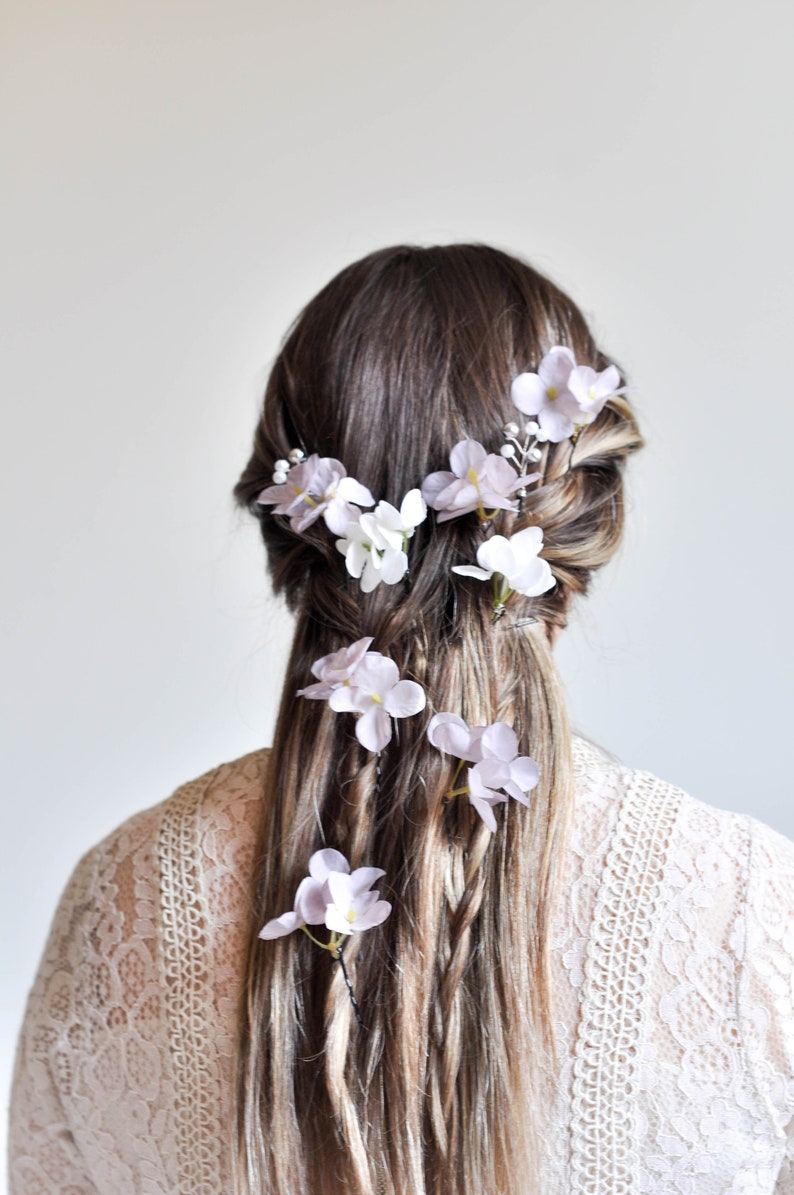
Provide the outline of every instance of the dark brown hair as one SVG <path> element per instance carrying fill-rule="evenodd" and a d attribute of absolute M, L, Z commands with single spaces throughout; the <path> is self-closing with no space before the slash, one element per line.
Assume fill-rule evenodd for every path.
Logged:
<path fill-rule="evenodd" d="M 557 585 L 539 599 L 515 599 L 512 616 L 532 615 L 540 621 L 517 630 L 491 619 L 491 587 L 451 574 L 453 564 L 472 561 L 483 532 L 474 514 L 438 525 L 432 513 L 410 542 L 410 581 L 362 594 L 321 519 L 298 535 L 286 520 L 255 504 L 278 459 L 295 446 L 337 459 L 376 496 L 396 504 L 431 471 L 447 468 L 450 448 L 466 437 L 498 452 L 504 422 L 517 417 L 509 398 L 511 381 L 557 343 L 571 348 L 580 364 L 607 365 L 575 305 L 547 279 L 513 257 L 486 246 L 397 247 L 376 252 L 343 270 L 309 303 L 289 334 L 272 370 L 251 458 L 234 493 L 259 518 L 274 586 L 298 617 L 264 796 L 261 845 L 243 1015 L 238 1088 L 241 1187 L 252 1192 L 351 1192 L 357 1195 L 530 1191 L 532 1154 L 545 1103 L 539 1059 L 549 1042 L 549 1001 L 545 947 L 548 913 L 571 797 L 571 744 L 549 644 L 551 630 L 564 624 L 571 596 L 585 591 L 592 571 L 611 557 L 623 525 L 622 463 L 642 443 L 627 401 L 615 398 L 576 441 L 544 446 L 541 481 L 531 487 L 520 515 L 499 514 L 492 527 L 503 534 L 538 523 Z M 289 908 L 313 850 L 337 847 L 356 865 L 383 867 L 382 894 L 395 908 L 381 928 L 352 937 L 345 950 L 367 1030 L 357 1028 L 338 967 L 299 933 L 267 944 L 255 938 L 263 922 Z M 382 780 L 376 793 L 373 760 L 354 739 L 352 718 L 296 696 L 315 660 L 366 635 L 428 694 L 428 715 L 401 720 L 382 758 Z M 430 713 L 456 711 L 472 725 L 504 720 L 517 729 L 522 751 L 538 760 L 542 778 L 527 810 L 512 802 L 498 808 L 499 832 L 491 835 L 465 800 L 445 801 L 451 767 L 424 736 Z"/>

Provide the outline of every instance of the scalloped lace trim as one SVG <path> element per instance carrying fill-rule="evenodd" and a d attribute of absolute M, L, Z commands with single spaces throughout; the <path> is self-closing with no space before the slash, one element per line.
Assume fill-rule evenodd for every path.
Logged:
<path fill-rule="evenodd" d="M 163 927 L 162 945 L 165 982 L 165 1004 L 174 1077 L 174 1122 L 179 1191 L 187 1195 L 217 1195 L 221 1190 L 220 1081 L 214 1048 L 210 1048 L 214 1012 L 208 914 L 201 886 L 199 809 L 206 786 L 206 777 L 183 788 L 167 803 L 160 830 L 158 852 L 160 868 Z"/>
<path fill-rule="evenodd" d="M 639 1189 L 639 1160 L 636 1148 L 636 1087 L 643 1014 L 643 991 L 667 854 L 683 793 L 645 773 L 627 773 L 628 784 L 596 902 L 584 969 L 582 1012 L 575 1049 L 571 1138 L 571 1193 L 610 1191 L 610 1195 L 630 1195 Z"/>

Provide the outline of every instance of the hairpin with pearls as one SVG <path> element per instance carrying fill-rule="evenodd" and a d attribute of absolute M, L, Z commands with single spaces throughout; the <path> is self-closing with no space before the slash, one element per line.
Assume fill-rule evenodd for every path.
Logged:
<path fill-rule="evenodd" d="M 275 461 L 272 477 L 273 484 L 280 485 L 286 483 L 289 471 L 293 467 L 302 463 L 305 458 L 305 452 L 300 448 L 293 448 L 288 452 L 287 459 L 280 459 Z"/>

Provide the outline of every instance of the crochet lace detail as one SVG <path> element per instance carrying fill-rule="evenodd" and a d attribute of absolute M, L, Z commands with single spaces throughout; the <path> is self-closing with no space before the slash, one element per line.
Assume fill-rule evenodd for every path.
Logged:
<path fill-rule="evenodd" d="M 216 1195 L 221 1189 L 220 1080 L 214 1051 L 208 1049 L 208 1012 L 213 1008 L 213 987 L 207 961 L 207 947 L 210 937 L 207 911 L 201 885 L 198 813 L 203 784 L 195 781 L 181 789 L 167 805 L 160 828 L 158 847 L 162 916 L 162 940 L 165 1008 L 174 1078 L 174 1128 L 176 1157 L 181 1191 L 195 1195 Z"/>
<path fill-rule="evenodd" d="M 681 794 L 642 772 L 628 775 L 629 782 L 596 903 L 584 967 L 583 1008 L 575 1049 L 571 1136 L 571 1192 L 609 1191 L 611 1195 L 629 1195 L 637 1190 L 638 1159 L 633 1141 L 644 985 L 663 873 Z"/>

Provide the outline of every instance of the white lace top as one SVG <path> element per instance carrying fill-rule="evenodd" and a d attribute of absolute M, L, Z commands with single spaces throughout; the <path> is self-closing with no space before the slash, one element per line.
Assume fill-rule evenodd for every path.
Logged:
<path fill-rule="evenodd" d="M 558 1062 L 557 1101 L 543 1169 L 552 1195 L 728 1195 L 794 1192 L 794 845 L 753 820 L 712 810 L 650 776 L 625 769 L 577 741 L 577 806 L 552 937 Z M 264 781 L 265 752 L 218 768 L 122 826 L 80 862 L 60 904 L 29 1004 L 19 1047 L 11 1123 L 11 1195 L 218 1195 L 229 1190 L 232 1061 L 257 808 Z"/>

